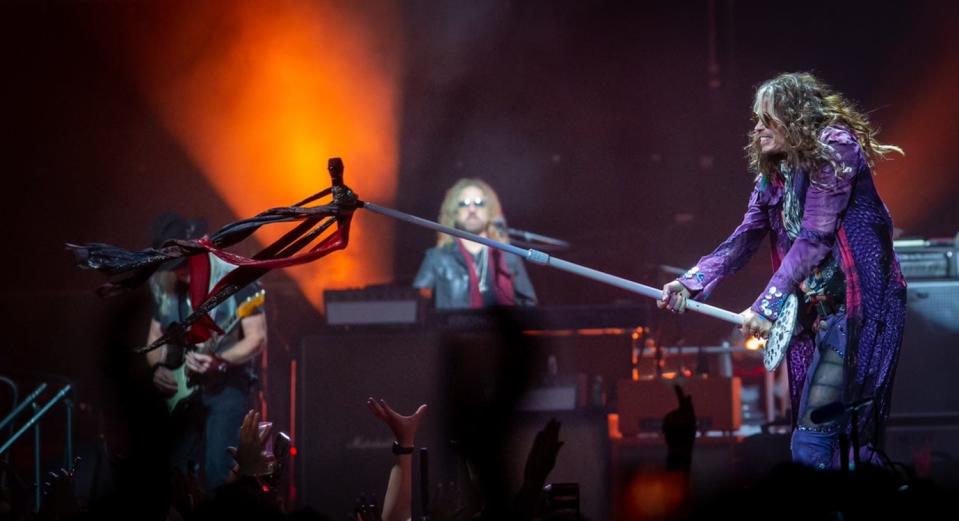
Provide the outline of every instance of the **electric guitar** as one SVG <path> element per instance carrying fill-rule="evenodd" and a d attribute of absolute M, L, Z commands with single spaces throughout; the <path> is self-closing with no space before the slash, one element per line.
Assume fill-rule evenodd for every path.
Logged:
<path fill-rule="evenodd" d="M 212 367 L 210 371 L 202 375 L 192 375 L 188 373 L 184 357 L 187 349 L 194 350 L 199 353 L 214 353 L 222 338 L 234 328 L 242 319 L 251 315 L 265 303 L 265 290 L 261 290 L 244 300 L 237 308 L 234 316 L 228 324 L 222 328 L 225 334 L 208 340 L 195 346 L 179 346 L 181 350 L 177 367 L 171 369 L 177 388 L 176 392 L 165 400 L 169 412 L 173 413 L 179 404 L 192 397 L 203 384 L 210 385 L 215 378 L 223 376 L 228 368 L 225 364 Z M 170 348 L 175 348 L 171 344 Z"/>
<path fill-rule="evenodd" d="M 764 347 L 763 356 L 764 365 L 767 371 L 772 372 L 777 369 L 785 357 L 795 331 L 798 318 L 798 297 L 794 294 L 790 294 L 783 305 L 778 318 L 774 323 Z"/>

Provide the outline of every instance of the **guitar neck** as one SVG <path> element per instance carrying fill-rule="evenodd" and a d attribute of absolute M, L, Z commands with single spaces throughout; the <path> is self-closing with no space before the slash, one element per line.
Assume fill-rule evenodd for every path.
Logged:
<path fill-rule="evenodd" d="M 222 336 L 204 342 L 197 351 L 203 353 L 207 353 L 214 352 L 220 341 L 230 333 L 239 323 L 242 319 L 252 315 L 265 302 L 265 291 L 261 289 L 238 306 L 236 312 L 225 326 L 221 328 L 224 332 Z"/>
<path fill-rule="evenodd" d="M 265 300 L 265 291 L 261 289 L 239 305 L 228 323 L 220 329 L 225 333 L 214 338 L 211 338 L 204 342 L 196 346 L 197 352 L 205 354 L 213 353 L 220 343 L 243 319 L 252 315 L 256 310 L 262 306 Z"/>
<path fill-rule="evenodd" d="M 197 348 L 197 352 L 205 354 L 215 353 L 215 348 L 219 346 L 220 342 L 235 328 L 243 317 L 234 316 L 226 326 L 221 328 L 224 333 L 214 338 L 212 338 L 200 344 Z"/>

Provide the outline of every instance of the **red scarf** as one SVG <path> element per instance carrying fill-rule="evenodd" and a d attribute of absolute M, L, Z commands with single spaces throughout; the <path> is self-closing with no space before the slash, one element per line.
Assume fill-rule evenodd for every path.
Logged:
<path fill-rule="evenodd" d="M 491 282 L 497 305 L 515 306 L 515 296 L 512 278 L 504 254 L 497 249 L 489 248 L 490 255 L 487 256 L 488 268 L 488 273 L 492 274 Z M 479 281 L 473 255 L 466 248 L 462 239 L 455 240 L 464 259 L 469 273 L 470 307 L 476 309 L 484 307 L 484 301 L 479 285 Z"/>

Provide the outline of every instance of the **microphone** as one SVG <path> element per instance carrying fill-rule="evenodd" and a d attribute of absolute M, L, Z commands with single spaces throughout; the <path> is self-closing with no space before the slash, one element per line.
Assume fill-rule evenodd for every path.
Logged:
<path fill-rule="evenodd" d="M 343 175 L 344 167 L 342 159 L 338 157 L 328 159 L 328 169 L 331 179 L 332 187 L 338 187 L 343 185 Z"/>
<path fill-rule="evenodd" d="M 660 265 L 655 265 L 659 270 L 665 273 L 672 275 L 682 275 L 686 273 L 687 269 L 682 268 L 664 264 L 658 264 Z"/>
<path fill-rule="evenodd" d="M 811 412 L 810 418 L 813 423 L 820 424 L 829 422 L 841 416 L 860 409 L 873 403 L 873 398 L 869 397 L 847 404 L 840 401 L 835 401 L 820 407 Z"/>
<path fill-rule="evenodd" d="M 547 245 L 562 249 L 569 249 L 571 246 L 569 242 L 528 231 L 508 227 L 503 218 L 496 218 L 492 222 L 501 232 L 505 233 L 511 237 L 529 243 L 538 243 Z"/>

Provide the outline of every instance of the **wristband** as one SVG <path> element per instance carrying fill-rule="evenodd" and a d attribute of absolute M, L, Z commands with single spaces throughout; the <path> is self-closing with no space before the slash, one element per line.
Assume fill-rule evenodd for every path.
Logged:
<path fill-rule="evenodd" d="M 393 441 L 392 450 L 393 454 L 398 455 L 407 455 L 411 454 L 415 451 L 415 447 L 412 446 L 408 447 L 404 447 L 400 445 L 397 441 Z"/>

